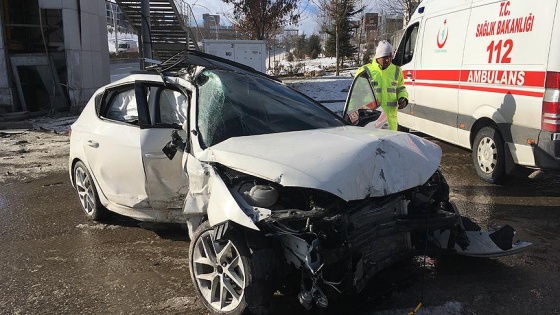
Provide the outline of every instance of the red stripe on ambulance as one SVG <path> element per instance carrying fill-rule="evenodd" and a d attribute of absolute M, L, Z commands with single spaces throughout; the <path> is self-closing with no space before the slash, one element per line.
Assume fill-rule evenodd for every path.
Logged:
<path fill-rule="evenodd" d="M 415 79 L 418 80 L 456 81 L 460 81 L 462 83 L 485 83 L 490 84 L 513 85 L 529 87 L 544 87 L 546 73 L 542 71 L 501 70 L 415 70 L 405 70 L 406 73 L 412 72 Z"/>

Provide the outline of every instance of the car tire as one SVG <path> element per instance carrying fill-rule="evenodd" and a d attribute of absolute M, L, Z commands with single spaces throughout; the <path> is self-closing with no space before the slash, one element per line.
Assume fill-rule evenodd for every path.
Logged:
<path fill-rule="evenodd" d="M 248 308 L 254 314 L 268 314 L 268 305 L 274 292 L 267 275 L 271 273 L 271 260 L 275 255 L 270 254 L 269 250 L 257 250 L 250 253 L 243 235 L 234 231 L 230 231 L 220 239 L 212 241 L 214 232 L 207 220 L 196 229 L 189 247 L 189 263 L 191 278 L 197 295 L 207 309 L 213 314 L 237 315 L 241 314 Z"/>
<path fill-rule="evenodd" d="M 94 183 L 92 177 L 83 162 L 79 161 L 73 166 L 73 179 L 75 188 L 79 198 L 82 209 L 88 218 L 95 221 L 99 221 L 104 219 L 107 217 L 108 211 L 102 206 Z"/>
<path fill-rule="evenodd" d="M 494 184 L 499 183 L 505 179 L 505 159 L 504 144 L 502 136 L 496 128 L 492 126 L 488 126 L 481 129 L 476 136 L 473 143 L 472 158 L 477 174 L 484 180 Z"/>

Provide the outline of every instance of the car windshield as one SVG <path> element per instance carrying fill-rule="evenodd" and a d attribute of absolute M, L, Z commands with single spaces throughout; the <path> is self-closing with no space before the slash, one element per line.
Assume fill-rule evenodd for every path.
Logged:
<path fill-rule="evenodd" d="M 345 125 L 344 121 L 333 112 L 280 83 L 254 75 L 226 70 L 204 70 L 196 80 L 199 87 L 198 110 L 198 128 L 201 134 L 204 145 L 208 147 L 232 137 L 245 136 L 335 127 Z"/>

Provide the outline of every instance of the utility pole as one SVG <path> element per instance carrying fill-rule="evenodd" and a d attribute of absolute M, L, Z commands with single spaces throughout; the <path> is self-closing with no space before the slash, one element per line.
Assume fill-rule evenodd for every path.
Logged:
<path fill-rule="evenodd" d="M 335 52 L 336 64 L 336 68 L 335 75 L 339 77 L 339 26 L 338 28 L 339 20 L 338 22 L 339 18 L 338 16 L 335 20 Z M 339 13 L 338 0 L 336 0 L 335 4 L 336 6 L 336 15 L 340 14 Z"/>
<path fill-rule="evenodd" d="M 118 55 L 118 34 L 117 36 L 118 30 L 117 20 L 116 16 L 117 16 L 116 12 L 117 8 L 118 8 L 116 3 L 111 3 L 111 5 L 112 11 L 111 9 L 113 19 L 113 23 L 115 38 L 115 54 Z"/>
<path fill-rule="evenodd" d="M 336 66 L 336 70 L 335 75 L 338 76 L 339 76 L 339 34 L 338 21 L 336 21 L 335 24 L 335 44 Z"/>
<path fill-rule="evenodd" d="M 143 58 L 141 61 L 141 69 L 145 69 L 146 62 L 144 61 L 147 59 L 152 59 L 151 31 L 150 28 L 150 7 L 149 0 L 141 0 L 142 26 L 142 54 Z"/>

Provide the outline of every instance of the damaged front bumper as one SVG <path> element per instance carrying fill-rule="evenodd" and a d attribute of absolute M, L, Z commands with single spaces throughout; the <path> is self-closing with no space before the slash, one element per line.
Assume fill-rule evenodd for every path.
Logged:
<path fill-rule="evenodd" d="M 305 226 L 306 233 L 290 233 L 286 230 L 274 234 L 280 239 L 286 262 L 302 272 L 301 290 L 299 294 L 299 300 L 304 307 L 309 308 L 314 304 L 320 307 L 328 304 L 328 291 L 345 294 L 359 292 L 376 273 L 402 259 L 416 255 L 454 254 L 477 257 L 497 257 L 515 254 L 532 246 L 530 242 L 514 241 L 515 230 L 507 225 L 500 228 L 484 231 L 472 221 L 459 215 L 453 203 L 449 203 L 455 212 L 442 212 L 429 218 L 403 214 L 398 216 L 397 220 L 384 220 L 392 213 L 401 211 L 406 202 L 398 198 L 377 209 L 363 209 L 347 217 L 323 217 L 321 221 L 328 221 L 332 225 L 313 225 L 308 217 Z M 279 217 L 285 219 L 287 214 L 269 217 L 265 220 L 270 224 L 278 224 Z M 335 232 L 345 237 L 332 237 Z M 294 213 L 295 217 L 302 218 Z"/>

